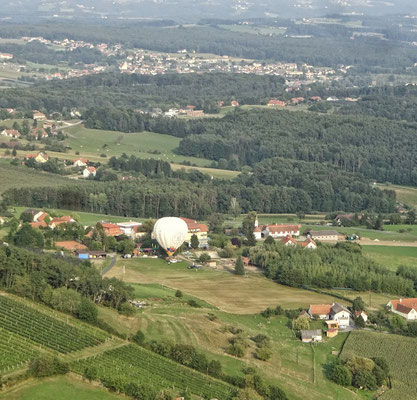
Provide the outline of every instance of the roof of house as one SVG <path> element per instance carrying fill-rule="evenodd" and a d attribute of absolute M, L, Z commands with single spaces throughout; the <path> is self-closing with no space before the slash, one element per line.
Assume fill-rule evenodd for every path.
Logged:
<path fill-rule="evenodd" d="M 37 216 L 37 221 L 35 222 L 39 222 L 44 221 L 44 219 L 48 216 L 50 215 L 45 212 L 42 212 L 40 216 L 38 218 Z"/>
<path fill-rule="evenodd" d="M 357 317 L 363 315 L 361 314 L 367 315 L 365 311 L 358 311 L 360 310 L 356 311 L 355 310 L 354 315 Z"/>
<path fill-rule="evenodd" d="M 287 236 L 281 239 L 281 243 L 286 244 L 289 242 L 293 242 L 291 243 L 296 244 L 296 240 L 289 235 L 287 235 Z"/>
<path fill-rule="evenodd" d="M 88 159 L 84 158 L 79 158 L 72 161 L 75 163 L 78 161 L 80 161 L 86 164 L 88 163 Z"/>
<path fill-rule="evenodd" d="M 313 239 L 309 237 L 304 241 L 302 242 L 297 242 L 298 245 L 302 247 L 306 247 L 311 243 L 317 247 L 317 245 Z"/>
<path fill-rule="evenodd" d="M 72 217 L 68 216 L 63 216 L 61 217 L 56 217 L 51 220 L 51 223 L 54 223 L 55 225 L 59 225 L 63 223 L 69 223 L 74 222 L 74 219 Z"/>
<path fill-rule="evenodd" d="M 309 310 L 310 310 L 311 315 L 326 315 L 330 314 L 332 306 L 331 304 L 310 304 Z"/>
<path fill-rule="evenodd" d="M 92 166 L 87 166 L 86 169 L 91 173 L 95 172 L 96 170 L 96 168 Z"/>
<path fill-rule="evenodd" d="M 332 305 L 331 310 L 331 314 L 336 314 L 340 312 L 345 311 L 350 312 L 346 307 L 336 302 Z"/>
<path fill-rule="evenodd" d="M 66 250 L 72 251 L 79 250 L 83 250 L 87 251 L 89 249 L 84 244 L 74 241 L 58 241 L 54 243 L 57 248 L 62 248 Z"/>
<path fill-rule="evenodd" d="M 273 225 L 267 225 L 266 228 L 271 233 L 288 232 L 295 231 L 299 231 L 299 230 L 301 227 L 301 225 L 292 225 L 280 224 L 277 224 Z"/>
<path fill-rule="evenodd" d="M 394 309 L 400 312 L 407 314 L 413 309 L 417 311 L 417 298 L 410 298 L 406 299 L 403 299 L 391 300 L 391 303 Z"/>
<path fill-rule="evenodd" d="M 206 224 L 203 224 L 199 223 L 195 220 L 187 218 L 179 217 L 186 223 L 189 231 L 191 231 L 208 232 L 208 228 Z"/>
<path fill-rule="evenodd" d="M 316 329 L 318 330 L 300 330 L 302 339 L 313 339 L 313 338 L 318 336 L 322 336 L 322 332 L 321 329 Z"/>

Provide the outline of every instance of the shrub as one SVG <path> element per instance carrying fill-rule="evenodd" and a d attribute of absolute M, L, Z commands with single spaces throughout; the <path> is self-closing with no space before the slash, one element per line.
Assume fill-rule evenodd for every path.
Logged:
<path fill-rule="evenodd" d="M 144 333 L 140 330 L 139 329 L 133 337 L 132 335 L 132 341 L 133 341 L 139 345 L 141 346 L 143 345 L 145 341 L 145 337 Z"/>
<path fill-rule="evenodd" d="M 262 361 L 266 361 L 270 359 L 272 355 L 272 350 L 270 346 L 268 345 L 263 345 L 257 349 L 255 354 L 256 358 Z"/>
<path fill-rule="evenodd" d="M 339 385 L 344 386 L 350 386 L 352 381 L 352 375 L 349 369 L 343 365 L 340 364 L 336 364 L 332 366 L 332 367 L 329 374 L 330 379 Z"/>
<path fill-rule="evenodd" d="M 183 294 L 181 290 L 177 290 L 175 293 L 175 297 L 180 298 L 184 297 L 183 296 Z"/>
<path fill-rule="evenodd" d="M 232 344 L 226 348 L 226 352 L 229 354 L 240 358 L 244 356 L 246 351 L 245 352 L 245 348 L 242 345 L 237 343 L 234 343 Z"/>
<path fill-rule="evenodd" d="M 83 375 L 86 379 L 90 381 L 90 382 L 98 379 L 98 371 L 96 367 L 94 366 L 87 366 L 84 371 Z"/>
<path fill-rule="evenodd" d="M 60 360 L 56 357 L 54 357 L 47 355 L 42 355 L 32 361 L 29 366 L 29 371 L 30 375 L 40 378 L 45 377 L 56 375 L 65 374 L 69 371 L 68 365 Z"/>
<path fill-rule="evenodd" d="M 202 308 L 200 307 L 202 306 L 193 299 L 191 299 L 189 300 L 188 300 L 187 304 L 192 307 L 198 308 Z"/>
<path fill-rule="evenodd" d="M 84 297 L 82 297 L 80 302 L 77 306 L 75 310 L 75 315 L 80 319 L 87 321 L 91 323 L 95 323 L 97 321 L 98 311 L 97 307 L 93 302 L 88 299 Z"/>

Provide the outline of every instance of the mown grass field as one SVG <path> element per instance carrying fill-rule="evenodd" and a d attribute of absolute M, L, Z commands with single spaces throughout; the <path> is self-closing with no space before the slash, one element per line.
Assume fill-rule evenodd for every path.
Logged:
<path fill-rule="evenodd" d="M 207 267 L 201 270 L 187 269 L 188 263 L 184 262 L 169 265 L 162 259 L 137 258 L 132 260 L 120 260 L 116 265 L 106 276 L 115 276 L 129 283 L 158 283 L 173 289 L 178 289 L 201 299 L 223 311 L 241 314 L 249 314 L 259 312 L 269 306 L 281 305 L 285 308 L 305 307 L 312 302 L 322 303 L 335 301 L 332 297 L 318 294 L 277 284 L 257 274 L 241 277 L 222 271 L 217 271 Z M 123 266 L 125 266 L 125 274 L 123 274 Z"/>
<path fill-rule="evenodd" d="M 4 393 L 0 393 L 0 400 L 76 400 L 117 400 L 126 399 L 128 397 L 108 392 L 107 390 L 93 386 L 73 376 L 48 378 L 40 380 L 30 380 L 9 390 Z"/>
<path fill-rule="evenodd" d="M 341 357 L 348 357 L 352 354 L 364 357 L 384 357 L 387 361 L 389 365 L 393 389 L 386 392 L 381 398 L 385 400 L 415 400 L 417 391 L 417 380 L 415 379 L 417 372 L 417 339 L 396 335 L 391 335 L 379 333 L 359 331 L 354 331 L 350 335 L 345 343 Z"/>
<path fill-rule="evenodd" d="M 371 246 L 363 246 L 362 250 L 363 254 L 372 259 L 378 263 L 387 267 L 393 270 L 396 270 L 398 266 L 403 265 L 412 266 L 417 268 L 417 247 L 411 247 L 401 246 L 397 247 L 391 246 Z"/>

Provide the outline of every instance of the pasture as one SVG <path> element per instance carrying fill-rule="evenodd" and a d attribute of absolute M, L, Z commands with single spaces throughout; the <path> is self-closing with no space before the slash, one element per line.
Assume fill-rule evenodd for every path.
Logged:
<path fill-rule="evenodd" d="M 353 331 L 349 336 L 343 347 L 341 357 L 347 357 L 352 354 L 364 357 L 384 357 L 388 362 L 392 379 L 392 390 L 388 390 L 381 398 L 385 400 L 414 400 L 417 392 L 417 382 L 415 378 L 417 371 L 417 340 L 413 338 L 390 334 L 391 335 L 373 332 Z"/>
<path fill-rule="evenodd" d="M 103 153 L 109 156 L 119 156 L 125 153 L 129 155 L 133 154 L 142 158 L 151 158 L 160 159 L 165 161 L 178 163 L 184 161 L 188 161 L 199 166 L 205 166 L 209 165 L 210 161 L 193 157 L 187 157 L 174 154 L 173 150 L 177 148 L 181 139 L 173 136 L 148 132 L 143 132 L 127 133 L 93 129 L 88 129 L 81 125 L 68 128 L 64 131 L 68 134 L 67 144 L 72 148 L 72 152 L 78 151 L 86 157 L 93 156 L 99 156 Z"/>
<path fill-rule="evenodd" d="M 399 265 L 404 265 L 417 267 L 417 247 L 398 246 L 400 247 L 378 245 L 374 246 L 370 245 L 371 246 L 363 246 L 362 253 L 376 262 L 382 265 L 395 271 Z"/>
<path fill-rule="evenodd" d="M 221 271 L 206 267 L 201 270 L 187 269 L 188 263 L 182 262 L 171 265 L 161 259 L 138 258 L 131 260 L 120 260 L 106 276 L 115 276 L 129 283 L 158 283 L 170 288 L 182 290 L 183 292 L 199 298 L 223 311 L 239 314 L 248 314 L 260 312 L 267 307 L 280 305 L 287 308 L 305 307 L 312 302 L 322 303 L 335 301 L 332 297 L 318 294 L 277 284 L 257 274 L 251 274 L 242 277 L 234 275 L 228 272 Z M 125 265 L 125 273 L 122 272 Z"/>
<path fill-rule="evenodd" d="M 62 176 L 45 172 L 33 170 L 23 166 L 11 166 L 9 160 L 0 159 L 0 195 L 9 189 L 14 188 L 43 186 L 56 187 L 61 185 L 74 184 L 76 181 L 66 178 Z M 76 184 L 79 184 L 78 180 Z"/>
<path fill-rule="evenodd" d="M 117 400 L 126 399 L 125 396 L 115 394 L 101 388 L 95 387 L 74 376 L 67 375 L 58 377 L 42 379 L 43 380 L 29 380 L 22 384 L 12 388 L 0 394 L 0 400 L 75 400 Z"/>

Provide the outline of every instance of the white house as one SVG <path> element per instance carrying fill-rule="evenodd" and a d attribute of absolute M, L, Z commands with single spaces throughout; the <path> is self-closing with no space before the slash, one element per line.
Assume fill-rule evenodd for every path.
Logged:
<path fill-rule="evenodd" d="M 83 171 L 83 176 L 86 178 L 90 177 L 92 174 L 92 176 L 96 176 L 96 168 L 91 166 L 90 167 L 86 167 Z"/>
<path fill-rule="evenodd" d="M 417 298 L 409 298 L 407 299 L 392 300 L 386 305 L 390 308 L 391 312 L 395 313 L 409 320 L 417 320 Z"/>
<path fill-rule="evenodd" d="M 350 322 L 350 317 L 351 313 L 350 312 L 347 308 L 342 305 L 338 303 L 334 303 L 332 306 L 330 314 L 330 319 L 334 321 L 337 321 L 339 325 L 339 328 L 345 328 L 349 326 Z"/>
<path fill-rule="evenodd" d="M 88 164 L 88 159 L 84 158 L 78 158 L 80 159 L 73 160 L 73 166 L 76 167 L 86 167 Z"/>
<path fill-rule="evenodd" d="M 126 236 L 133 237 L 131 238 L 136 238 L 137 234 L 137 228 L 143 225 L 139 222 L 129 221 L 127 222 L 123 222 L 117 223 L 117 224 Z"/>
<path fill-rule="evenodd" d="M 367 322 L 368 318 L 367 314 L 363 311 L 357 311 L 354 313 L 355 317 L 362 317 L 363 321 L 366 322 Z"/>
<path fill-rule="evenodd" d="M 4 129 L 0 134 L 2 136 L 14 138 L 18 138 L 22 136 L 21 135 L 19 131 L 14 129 Z"/>

